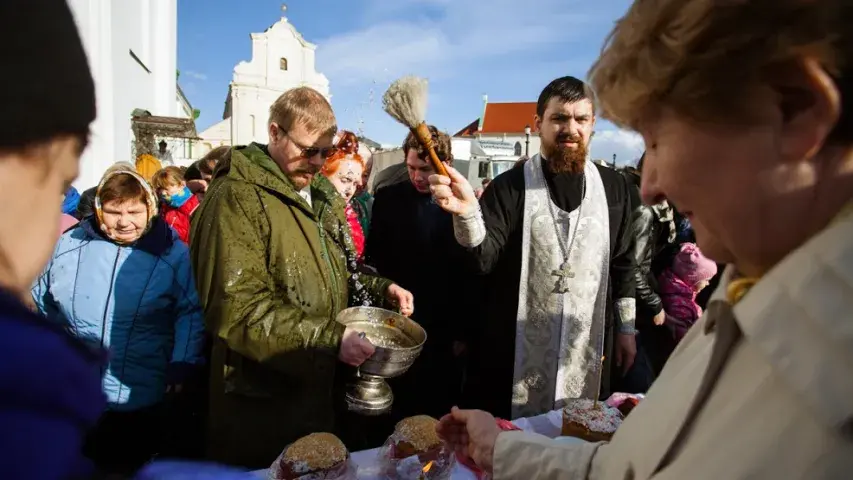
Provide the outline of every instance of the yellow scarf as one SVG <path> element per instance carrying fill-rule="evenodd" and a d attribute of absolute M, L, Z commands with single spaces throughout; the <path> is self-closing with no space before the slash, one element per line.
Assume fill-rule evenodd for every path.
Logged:
<path fill-rule="evenodd" d="M 728 302 L 732 305 L 737 304 L 762 277 L 745 277 L 732 280 L 727 287 L 726 293 Z M 829 225 L 832 225 L 853 214 L 853 201 L 849 201 L 833 219 Z"/>

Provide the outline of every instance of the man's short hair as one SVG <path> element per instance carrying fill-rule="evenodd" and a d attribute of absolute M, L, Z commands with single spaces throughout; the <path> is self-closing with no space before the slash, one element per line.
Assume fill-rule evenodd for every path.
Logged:
<path fill-rule="evenodd" d="M 446 133 L 440 131 L 433 125 L 428 126 L 431 135 L 434 149 L 439 159 L 447 164 L 452 165 L 453 159 L 450 136 Z M 403 144 L 404 158 L 408 157 L 409 150 L 415 149 L 418 153 L 418 158 L 425 161 L 429 161 L 428 155 L 428 151 L 421 146 L 414 134 L 410 130 Z"/>
<path fill-rule="evenodd" d="M 221 161 L 225 159 L 231 148 L 230 146 L 219 146 L 210 151 L 199 160 L 198 165 L 199 171 L 203 174 L 212 175 L 217 164 Z"/>
<path fill-rule="evenodd" d="M 778 67 L 788 65 L 805 56 L 816 59 L 835 80 L 842 97 L 842 116 L 835 128 L 835 135 L 849 136 L 853 131 L 853 74 L 853 5 L 847 0 L 826 0 L 815 2 L 796 0 L 762 0 L 719 2 L 715 0 L 636 0 L 610 34 L 600 57 L 590 71 L 590 79 L 604 116 L 618 125 L 636 130 L 642 119 L 663 105 L 696 120 L 723 122 L 750 121 L 749 99 L 752 87 Z"/>
<path fill-rule="evenodd" d="M 285 92 L 270 106 L 269 124 L 275 123 L 286 131 L 290 131 L 297 125 L 301 125 L 310 132 L 314 133 L 319 132 L 325 135 L 334 135 L 337 130 L 336 119 L 331 106 L 326 98 L 317 91 L 309 87 L 297 87 Z"/>
<path fill-rule="evenodd" d="M 543 117 L 548 104 L 552 98 L 557 98 L 564 103 L 572 103 L 587 99 L 592 100 L 592 96 L 587 85 L 583 81 L 571 76 L 565 76 L 554 80 L 547 85 L 540 94 L 537 103 L 537 115 L 541 118 Z"/>

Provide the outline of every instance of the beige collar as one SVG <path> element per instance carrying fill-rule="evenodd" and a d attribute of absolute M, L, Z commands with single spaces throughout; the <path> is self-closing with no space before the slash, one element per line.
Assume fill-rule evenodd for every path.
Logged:
<path fill-rule="evenodd" d="M 853 318 L 853 215 L 841 215 L 823 231 L 785 258 L 752 287 L 748 295 L 734 306 L 734 312 L 746 340 L 764 353 L 776 372 L 827 427 L 840 429 L 853 434 Z M 734 267 L 728 266 L 711 300 L 726 300 L 727 287 L 735 274 Z"/>

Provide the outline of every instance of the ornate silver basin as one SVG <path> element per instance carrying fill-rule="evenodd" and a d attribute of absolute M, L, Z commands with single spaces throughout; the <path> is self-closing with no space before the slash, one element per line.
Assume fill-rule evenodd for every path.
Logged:
<path fill-rule="evenodd" d="M 359 367 L 357 375 L 347 387 L 347 403 L 350 410 L 369 415 L 378 415 L 390 410 L 393 400 L 393 393 L 384 379 L 400 376 L 408 370 L 420 354 L 427 337 L 425 330 L 413 320 L 394 312 L 376 307 L 353 307 L 341 311 L 336 318 L 338 322 L 362 333 L 376 348 L 375 353 Z"/>

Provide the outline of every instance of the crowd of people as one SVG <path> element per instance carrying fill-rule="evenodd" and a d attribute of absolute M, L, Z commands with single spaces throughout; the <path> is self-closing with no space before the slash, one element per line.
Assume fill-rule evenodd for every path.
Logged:
<path fill-rule="evenodd" d="M 590 85 L 570 75 L 548 82 L 537 99 L 535 122 L 542 150 L 475 189 L 454 167 L 450 136 L 430 125 L 431 144 L 449 176 L 436 175 L 427 150 L 411 132 L 401 143 L 405 162 L 373 175 L 371 154 L 351 131 L 340 130 L 327 98 L 306 86 L 287 91 L 270 106 L 267 143 L 217 148 L 185 169 L 158 153 L 111 165 L 98 183 L 80 193 L 72 187 L 95 114 L 95 88 L 66 0 L 15 0 L 2 4 L 4 59 L 14 68 L 34 68 L 31 82 L 8 80 L 3 106 L 14 121 L 0 131 L 0 193 L 5 201 L 0 228 L 0 468 L 6 478 L 169 478 L 204 473 L 220 478 L 269 467 L 287 444 L 313 432 L 334 432 L 353 451 L 379 446 L 402 418 L 424 414 L 438 418 L 441 438 L 497 478 L 843 478 L 853 466 L 850 336 L 853 163 L 848 60 L 853 42 L 846 26 L 853 12 L 841 2 L 776 2 L 756 20 L 755 0 L 720 9 L 708 1 L 636 1 L 616 27 L 590 75 Z M 336 321 L 338 313 L 351 306 L 378 306 L 409 316 L 428 332 L 423 351 L 406 375 L 389 380 L 396 396 L 390 414 L 370 418 L 347 410 L 344 384 L 376 350 L 368 338 Z M 562 444 L 528 432 L 502 432 L 494 417 L 514 419 L 548 413 L 577 398 L 606 398 L 613 392 L 649 393 L 608 443 Z M 643 134 L 647 150 L 638 165 L 617 169 L 591 162 L 588 154 L 600 115 Z M 746 58 L 754 64 L 736 71 L 724 67 Z M 727 44 L 709 48 L 713 38 L 730 38 Z M 198 463 L 167 463 L 163 458 L 184 458 Z M 672 43 L 656 41 L 664 30 Z"/>

